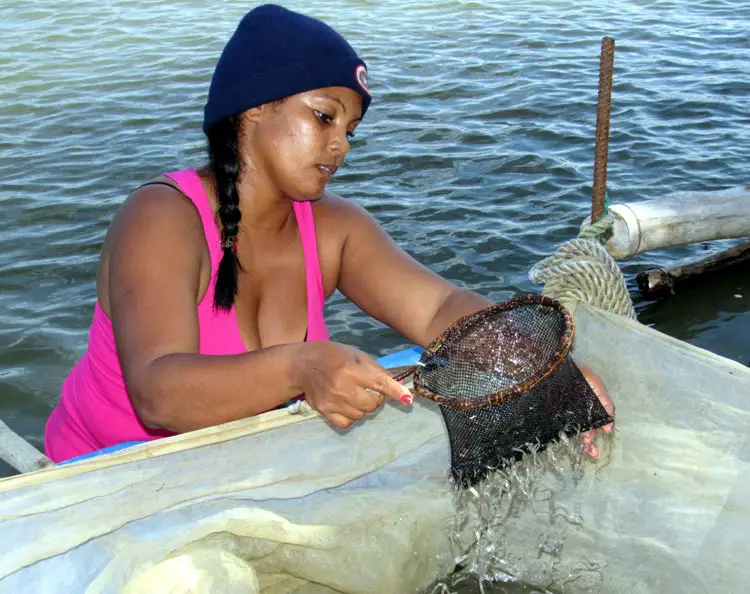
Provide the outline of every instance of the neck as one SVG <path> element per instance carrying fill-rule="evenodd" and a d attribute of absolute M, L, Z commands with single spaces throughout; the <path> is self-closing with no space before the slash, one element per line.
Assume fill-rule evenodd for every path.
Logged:
<path fill-rule="evenodd" d="M 240 199 L 240 207 L 242 214 L 241 229 L 246 229 L 254 232 L 275 233 L 286 229 L 290 221 L 294 219 L 293 212 L 293 201 L 285 196 L 270 184 L 265 183 L 251 172 L 246 172 L 237 186 Z"/>
<path fill-rule="evenodd" d="M 278 233 L 286 229 L 290 221 L 295 220 L 293 214 L 293 202 L 269 184 L 263 182 L 252 172 L 246 171 L 238 183 L 239 205 L 241 214 L 240 229 L 252 231 L 255 236 L 259 233 Z M 214 180 L 209 168 L 205 166 L 200 172 L 208 181 L 208 185 L 211 189 L 211 197 L 214 204 L 214 210 L 218 210 L 218 200 Z"/>

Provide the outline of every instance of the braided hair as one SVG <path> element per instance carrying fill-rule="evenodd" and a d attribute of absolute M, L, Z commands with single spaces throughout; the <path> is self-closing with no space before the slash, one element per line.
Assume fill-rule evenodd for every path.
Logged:
<path fill-rule="evenodd" d="M 228 311 L 232 308 L 238 289 L 238 271 L 241 267 L 236 251 L 236 245 L 241 217 L 237 185 L 240 175 L 240 161 L 238 151 L 241 117 L 237 115 L 222 119 L 213 124 L 207 132 L 208 141 L 209 167 L 214 177 L 219 206 L 218 213 L 221 225 L 221 245 L 223 254 L 218 269 L 214 295 L 214 309 Z"/>

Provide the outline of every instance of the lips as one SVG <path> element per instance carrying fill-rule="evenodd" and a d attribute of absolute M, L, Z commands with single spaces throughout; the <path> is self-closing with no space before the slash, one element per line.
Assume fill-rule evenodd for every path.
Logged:
<path fill-rule="evenodd" d="M 324 177 L 328 180 L 332 179 L 336 172 L 339 167 L 335 165 L 321 164 L 317 165 L 317 169 L 322 173 Z"/>

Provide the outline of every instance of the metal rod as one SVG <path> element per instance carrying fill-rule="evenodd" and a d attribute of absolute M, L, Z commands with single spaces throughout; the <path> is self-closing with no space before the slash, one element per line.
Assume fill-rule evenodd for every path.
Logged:
<path fill-rule="evenodd" d="M 599 89 L 598 94 L 593 186 L 591 222 L 596 223 L 604 213 L 605 205 L 607 166 L 611 103 L 612 82 L 615 42 L 611 37 L 603 37 L 601 45 Z"/>

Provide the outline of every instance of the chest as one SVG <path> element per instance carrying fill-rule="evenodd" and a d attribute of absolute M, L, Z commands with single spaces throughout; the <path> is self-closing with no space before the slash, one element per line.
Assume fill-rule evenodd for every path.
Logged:
<path fill-rule="evenodd" d="M 235 311 L 240 335 L 247 351 L 284 344 L 299 343 L 305 339 L 308 329 L 308 286 L 313 295 L 312 300 L 318 310 L 314 315 L 320 315 L 321 302 L 337 288 L 340 271 L 343 246 L 342 226 L 327 213 L 327 209 L 315 204 L 313 208 L 314 218 L 309 216 L 301 231 L 298 223 L 291 226 L 289 233 L 263 237 L 257 234 L 241 233 L 238 242 L 238 258 L 241 266 L 238 271 L 238 292 L 235 299 Z M 307 238 L 303 245 L 303 234 Z M 318 282 L 322 283 L 322 294 Z"/>
<path fill-rule="evenodd" d="M 256 245 L 237 252 L 240 265 L 238 272 L 238 291 L 235 300 L 235 309 L 239 331 L 247 350 L 255 350 L 272 346 L 303 341 L 307 332 L 308 320 L 308 306 L 305 255 L 300 240 Z"/>

